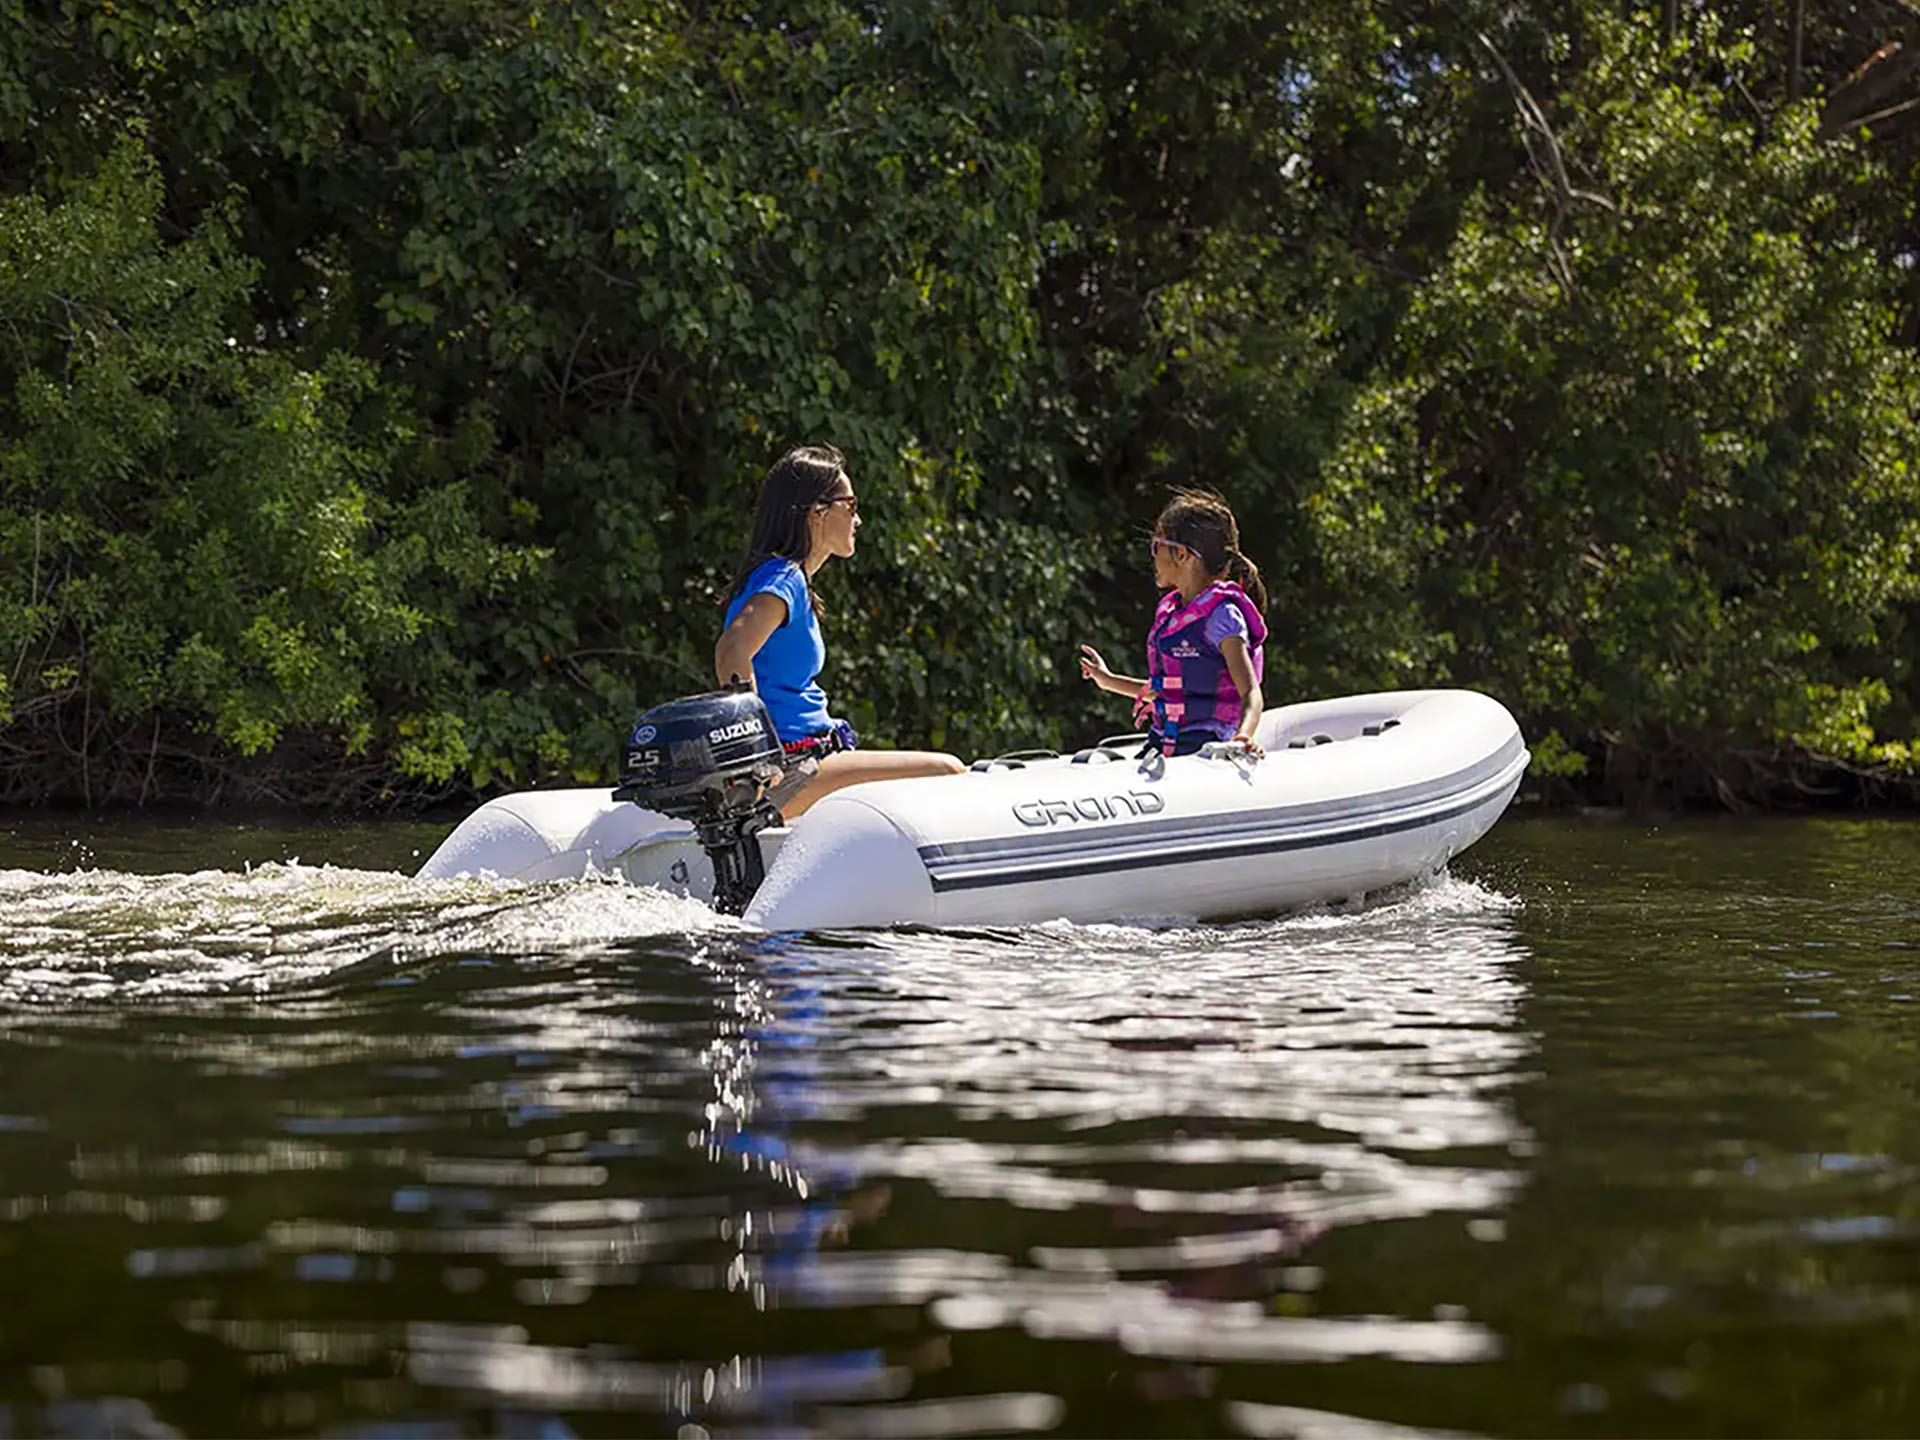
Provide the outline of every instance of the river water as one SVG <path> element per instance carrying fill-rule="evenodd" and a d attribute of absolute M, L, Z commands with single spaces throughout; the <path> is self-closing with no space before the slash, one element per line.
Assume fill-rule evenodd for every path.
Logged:
<path fill-rule="evenodd" d="M 42 818 L 0 829 L 0 1435 L 1230 1435 L 1372 1440 L 1408 1435 L 1912 1434 L 1920 1431 L 1920 1067 L 1920 826 L 1889 819 L 1648 822 L 1512 815 L 1440 880 L 1370 909 L 1224 926 L 764 936 L 682 900 L 602 882 L 526 887 L 406 878 L 448 827 L 126 826 Z"/>

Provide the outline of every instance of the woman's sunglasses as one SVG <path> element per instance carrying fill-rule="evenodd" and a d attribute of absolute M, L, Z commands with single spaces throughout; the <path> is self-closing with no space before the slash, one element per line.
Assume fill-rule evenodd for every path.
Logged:
<path fill-rule="evenodd" d="M 816 508 L 823 509 L 831 508 L 836 505 L 844 504 L 847 508 L 849 514 L 854 515 L 858 513 L 858 501 L 856 496 L 851 493 L 820 502 Z"/>

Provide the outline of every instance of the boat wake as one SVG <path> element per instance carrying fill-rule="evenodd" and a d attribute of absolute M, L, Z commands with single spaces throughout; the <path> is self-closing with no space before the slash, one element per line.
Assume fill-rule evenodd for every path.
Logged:
<path fill-rule="evenodd" d="M 93 870 L 56 875 L 22 870 L 0 870 L 0 1003 L 35 1005 L 61 1002 L 263 994 L 345 979 L 357 966 L 376 971 L 458 955 L 525 956 L 572 954 L 654 937 L 752 933 L 698 901 L 612 879 L 527 883 L 482 879 L 418 880 L 400 873 L 294 863 L 265 863 L 240 872 L 212 870 L 155 875 Z M 1227 925 L 1149 919 L 1130 924 L 1053 922 L 1002 930 L 865 932 L 865 942 L 905 957 L 931 944 L 947 955 L 1015 947 L 1056 957 L 1156 955 L 1189 948 L 1227 955 L 1243 944 L 1267 953 L 1277 937 L 1332 942 L 1445 918 L 1487 916 L 1517 904 L 1493 890 L 1443 873 L 1363 908 L 1323 909 Z"/>
<path fill-rule="evenodd" d="M 23 1003 L 261 993 L 310 984 L 379 955 L 394 963 L 451 954 L 521 955 L 570 951 L 639 938 L 741 928 L 702 903 L 606 880 L 526 884 L 473 879 L 420 881 L 399 873 L 271 862 L 239 873 L 213 870 L 155 876 L 93 870 L 57 875 L 17 870 L 0 871 L 0 1002 Z"/>

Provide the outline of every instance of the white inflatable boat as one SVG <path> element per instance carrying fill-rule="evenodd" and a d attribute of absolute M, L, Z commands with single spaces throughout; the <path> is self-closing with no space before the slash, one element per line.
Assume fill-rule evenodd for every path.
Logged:
<path fill-rule="evenodd" d="M 983 760 L 962 776 L 879 782 L 834 791 L 787 827 L 762 805 L 762 828 L 735 837 L 753 871 L 743 883 L 725 852 L 711 851 L 693 825 L 600 790 L 530 791 L 489 801 L 458 826 L 419 871 L 428 879 L 474 873 L 532 880 L 580 877 L 591 870 L 713 901 L 719 861 L 723 900 L 730 880 L 747 923 L 773 930 L 924 924 L 934 926 L 1017 925 L 1059 918 L 1083 922 L 1152 918 L 1219 919 L 1350 900 L 1431 874 L 1485 833 L 1512 800 L 1530 759 L 1515 721 L 1498 701 L 1469 690 L 1368 694 L 1282 707 L 1265 715 L 1258 736 L 1268 755 L 1258 761 L 1220 746 L 1190 757 L 1140 759 L 1137 744 L 1104 743 L 1071 755 Z M 716 750 L 746 728 L 744 721 L 707 730 Z M 654 738 L 644 716 L 634 738 Z"/>

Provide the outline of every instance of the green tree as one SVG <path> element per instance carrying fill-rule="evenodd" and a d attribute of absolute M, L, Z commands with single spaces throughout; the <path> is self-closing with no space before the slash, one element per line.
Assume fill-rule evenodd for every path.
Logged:
<path fill-rule="evenodd" d="M 1691 5 L 1674 23 L 1582 4 L 1524 14 L 1486 4 L 1236 0 L 712 4 L 635 0 L 305 0 L 268 8 L 185 0 L 0 0 L 0 317 L 8 320 L 3 542 L 12 548 L 7 795 L 213 795 L 240 782 L 315 802 L 606 778 L 634 711 L 709 683 L 711 644 L 760 473 L 788 444 L 827 439 L 848 450 L 869 521 L 858 560 L 829 572 L 829 688 L 868 737 L 976 750 L 1071 739 L 1125 723 L 1076 679 L 1075 641 L 1132 650 L 1153 599 L 1139 542 L 1171 484 L 1214 484 L 1232 500 L 1273 591 L 1270 702 L 1360 687 L 1449 682 L 1489 687 L 1516 706 L 1550 772 L 1609 757 L 1592 786 L 1751 789 L 1739 756 L 1799 752 L 1892 771 L 1919 708 L 1912 633 L 1913 150 L 1875 97 L 1899 103 L 1894 72 L 1854 72 L 1867 32 L 1820 12 L 1804 29 L 1797 103 L 1773 12 Z"/>
<path fill-rule="evenodd" d="M 496 547 L 478 535 L 458 480 L 418 488 L 402 503 L 383 492 L 387 468 L 421 458 L 400 421 L 355 414 L 381 408 L 375 373 L 364 361 L 336 353 L 305 369 L 232 327 L 254 273 L 218 213 L 185 240 L 167 244 L 157 231 L 158 173 L 131 140 L 57 205 L 31 195 L 0 198 L 0 644 L 7 666 L 0 680 L 10 719 L 4 755 L 27 792 L 138 798 L 178 780 L 179 762 L 268 753 L 292 733 L 325 738 L 332 753 L 356 756 L 397 734 L 392 707 L 405 693 L 439 692 L 449 677 L 445 614 L 434 601 L 511 582 L 537 564 L 537 552 Z M 393 759 L 401 773 L 444 782 L 450 773 L 442 761 L 402 742 Z M 182 747 L 179 732 L 203 732 L 215 745 Z"/>
<path fill-rule="evenodd" d="M 1758 142 L 1736 94 L 1718 80 L 1752 61 L 1750 47 L 1702 28 L 1665 45 L 1652 24 L 1597 21 L 1593 53 L 1547 112 L 1516 88 L 1536 183 L 1473 203 L 1446 259 L 1412 305 L 1383 374 L 1353 418 L 1315 503 L 1324 535 L 1384 582 L 1375 593 L 1406 636 L 1447 637 L 1453 674 L 1489 682 L 1550 738 L 1544 752 L 1576 770 L 1589 748 L 1606 753 L 1619 781 L 1697 793 L 1743 781 L 1735 752 L 1745 747 L 1800 747 L 1852 760 L 1900 761 L 1904 749 L 1877 748 L 1867 717 L 1889 694 L 1875 650 L 1897 603 L 1912 595 L 1919 502 L 1914 361 L 1892 332 L 1894 286 L 1860 217 L 1900 210 L 1880 171 L 1850 146 L 1821 142 L 1811 106 L 1788 112 Z M 1392 653 L 1376 650 L 1382 680 L 1400 678 Z"/>

